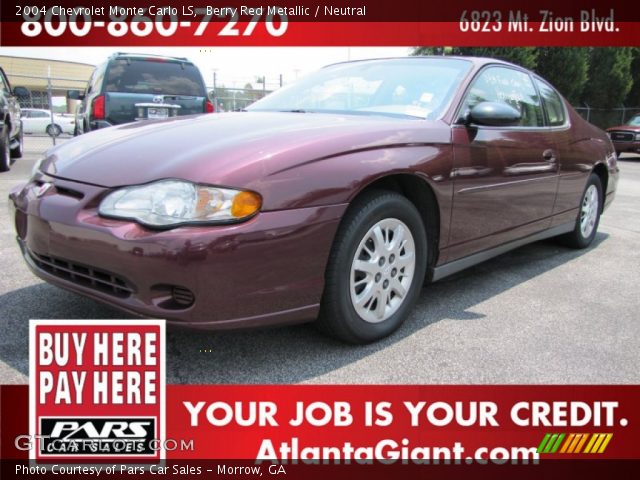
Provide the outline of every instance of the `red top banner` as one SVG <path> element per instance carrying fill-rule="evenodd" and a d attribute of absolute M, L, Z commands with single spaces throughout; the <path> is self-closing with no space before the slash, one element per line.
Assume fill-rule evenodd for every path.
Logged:
<path fill-rule="evenodd" d="M 84 46 L 342 46 L 478 46 L 528 46 L 631 46 L 640 44 L 636 21 L 640 19 L 640 12 L 619 1 L 582 3 L 573 2 L 533 6 L 528 2 L 485 2 L 480 6 L 455 2 L 449 5 L 419 4 L 405 1 L 395 2 L 392 7 L 385 2 L 364 2 L 358 5 L 341 1 L 321 3 L 301 2 L 231 2 L 217 4 L 198 1 L 187 4 L 178 3 L 159 6 L 151 2 L 121 2 L 117 5 L 99 4 L 87 7 L 72 1 L 61 1 L 52 6 L 2 3 L 0 43 L 5 46 L 77 46 L 80 40 Z"/>

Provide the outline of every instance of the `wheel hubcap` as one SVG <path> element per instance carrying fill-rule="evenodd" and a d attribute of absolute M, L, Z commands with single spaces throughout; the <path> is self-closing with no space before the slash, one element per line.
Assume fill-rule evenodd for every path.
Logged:
<path fill-rule="evenodd" d="M 400 308 L 406 297 L 413 280 L 415 268 L 415 246 L 414 239 L 407 225 L 395 218 L 388 218 L 378 222 L 370 228 L 357 247 L 350 271 L 350 293 L 352 304 L 357 314 L 364 320 L 371 323 L 379 323 L 389 318 Z"/>
<path fill-rule="evenodd" d="M 581 233 L 584 238 L 589 238 L 594 229 L 597 220 L 599 205 L 598 193 L 595 185 L 590 185 L 585 193 L 583 200 L 581 209 L 580 224 Z"/>

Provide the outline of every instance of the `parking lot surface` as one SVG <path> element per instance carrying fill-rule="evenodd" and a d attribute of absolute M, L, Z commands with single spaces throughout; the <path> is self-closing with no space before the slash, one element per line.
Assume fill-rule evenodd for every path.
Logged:
<path fill-rule="evenodd" d="M 397 334 L 372 345 L 357 347 L 339 343 L 321 335 L 310 325 L 276 329 L 229 332 L 206 332 L 169 329 L 167 333 L 167 383 L 403 383 L 480 384 L 539 383 L 570 384 L 575 383 L 640 384 L 640 160 L 640 156 L 625 156 L 620 162 L 621 177 L 615 202 L 602 218 L 594 247 L 581 251 L 570 250 L 551 241 L 536 243 L 511 252 L 424 288 L 413 314 Z M 0 384 L 28 382 L 28 320 L 43 318 L 128 318 L 126 314 L 42 282 L 29 272 L 19 253 L 7 207 L 0 211 Z M 11 187 L 27 179 L 36 160 L 51 143 L 51 138 L 25 138 L 26 155 L 8 172 L 0 173 L 0 195 L 5 203 Z"/>

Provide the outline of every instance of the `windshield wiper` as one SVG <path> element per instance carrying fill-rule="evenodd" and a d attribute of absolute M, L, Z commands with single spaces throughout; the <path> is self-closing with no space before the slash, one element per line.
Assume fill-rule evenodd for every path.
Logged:
<path fill-rule="evenodd" d="M 302 109 L 292 109 L 290 110 L 279 110 L 280 112 L 289 113 L 310 113 L 306 110 Z"/>

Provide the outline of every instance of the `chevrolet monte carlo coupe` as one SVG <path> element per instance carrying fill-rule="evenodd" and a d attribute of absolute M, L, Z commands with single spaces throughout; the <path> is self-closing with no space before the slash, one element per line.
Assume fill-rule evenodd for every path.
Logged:
<path fill-rule="evenodd" d="M 330 66 L 253 104 L 248 111 L 127 124 L 90 133 L 49 150 L 35 167 L 31 179 L 11 192 L 18 242 L 30 269 L 44 280 L 138 315 L 165 318 L 172 324 L 205 328 L 254 327 L 316 320 L 323 331 L 348 342 L 367 343 L 391 334 L 408 317 L 423 285 L 529 242 L 560 235 L 572 247 L 585 248 L 594 240 L 601 212 L 613 200 L 618 174 L 615 151 L 607 134 L 583 120 L 547 81 L 518 66 L 490 59 L 443 57 L 416 57 L 352 62 Z"/>

